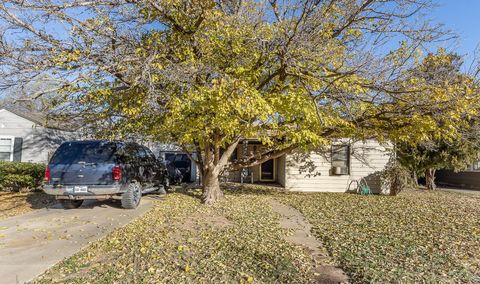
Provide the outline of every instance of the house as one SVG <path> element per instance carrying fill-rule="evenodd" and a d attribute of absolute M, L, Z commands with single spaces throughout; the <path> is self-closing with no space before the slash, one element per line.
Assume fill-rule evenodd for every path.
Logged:
<path fill-rule="evenodd" d="M 441 170 L 437 171 L 435 180 L 438 185 L 468 189 L 480 190 L 480 161 L 476 161 L 470 165 L 464 170 L 459 172 L 455 172 L 451 170 Z"/>
<path fill-rule="evenodd" d="M 307 155 L 295 154 L 287 154 L 242 171 L 231 172 L 225 175 L 224 180 L 234 182 L 259 183 L 275 183 L 290 191 L 313 192 L 317 191 L 330 192 L 347 192 L 355 189 L 359 181 L 368 185 L 373 193 L 381 193 L 382 189 L 380 171 L 384 169 L 391 157 L 392 151 L 373 140 L 362 142 L 348 143 L 347 141 L 336 143 L 326 152 L 313 152 Z M 260 142 L 253 140 L 245 140 L 232 155 L 231 159 L 237 159 L 243 155 L 248 155 L 260 150 L 262 146 Z"/>
<path fill-rule="evenodd" d="M 344 192 L 356 190 L 357 182 L 368 185 L 373 193 L 382 193 L 382 178 L 380 174 L 392 157 L 393 150 L 373 140 L 362 142 L 339 141 L 326 151 L 312 152 L 308 154 L 293 153 L 284 155 L 255 166 L 238 171 L 225 173 L 220 179 L 227 182 L 273 184 L 279 185 L 289 191 L 320 192 Z M 231 160 L 236 160 L 246 155 L 251 155 L 261 150 L 263 146 L 257 139 L 244 139 L 230 157 Z M 189 157 L 176 146 L 166 144 L 162 144 L 153 148 L 156 155 L 166 160 L 185 160 Z M 198 176 L 192 173 L 189 181 L 196 181 Z M 189 160 L 189 165 L 192 170 L 196 170 L 195 164 Z"/>
<path fill-rule="evenodd" d="M 361 142 L 338 141 L 327 151 L 312 152 L 307 155 L 297 153 L 287 154 L 255 166 L 238 171 L 227 173 L 221 178 L 225 181 L 251 183 L 262 183 L 277 184 L 290 191 L 313 191 L 344 192 L 355 189 L 359 180 L 368 185 L 372 191 L 377 193 L 381 192 L 381 179 L 379 172 L 384 169 L 391 157 L 392 151 L 373 140 Z M 44 116 L 34 113 L 24 112 L 9 108 L 2 108 L 0 112 L 0 160 L 28 162 L 46 163 L 55 150 L 63 141 L 78 139 L 76 128 L 69 125 L 47 121 Z M 179 147 L 167 144 L 148 145 L 160 159 L 168 161 L 184 170 L 185 182 L 193 182 L 198 180 L 198 174 L 197 167 Z M 263 146 L 260 142 L 254 139 L 246 139 L 240 144 L 232 155 L 231 159 L 238 159 L 245 155 L 250 155 L 261 150 Z"/>
<path fill-rule="evenodd" d="M 7 161 L 47 163 L 50 157 L 58 146 L 64 141 L 76 138 L 75 128 L 72 124 L 66 125 L 46 119 L 46 117 L 38 113 L 23 111 L 8 107 L 0 109 L 0 160 Z"/>

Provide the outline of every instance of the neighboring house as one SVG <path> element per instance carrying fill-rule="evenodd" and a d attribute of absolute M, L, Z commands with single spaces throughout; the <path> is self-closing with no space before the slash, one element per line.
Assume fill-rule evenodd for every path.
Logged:
<path fill-rule="evenodd" d="M 0 111 L 0 160 L 7 161 L 47 163 L 51 155 L 60 144 L 67 140 L 75 139 L 76 134 L 71 124 L 67 126 L 53 121 L 48 120 L 40 114 L 21 111 L 10 108 L 2 108 Z"/>
<path fill-rule="evenodd" d="M 439 185 L 455 187 L 463 188 L 468 189 L 480 189 L 480 161 L 476 161 L 471 165 L 468 166 L 467 169 L 459 172 L 455 172 L 451 170 L 441 170 L 437 171 L 436 176 L 436 183 Z"/>
<path fill-rule="evenodd" d="M 364 142 L 346 143 L 337 143 L 332 146 L 330 152 L 321 154 L 312 152 L 308 155 L 288 154 L 242 171 L 232 172 L 223 177 L 226 181 L 253 183 L 277 183 L 289 191 L 346 192 L 355 188 L 357 181 L 364 179 L 374 193 L 381 193 L 381 182 L 380 171 L 384 169 L 391 157 L 391 151 L 373 140 Z M 250 140 L 238 146 L 237 151 L 232 155 L 231 159 L 235 160 L 246 154 L 250 155 L 260 150 L 262 146 L 258 141 Z"/>

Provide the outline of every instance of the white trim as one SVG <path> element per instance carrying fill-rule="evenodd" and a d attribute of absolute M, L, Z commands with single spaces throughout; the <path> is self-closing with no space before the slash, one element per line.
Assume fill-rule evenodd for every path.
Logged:
<path fill-rule="evenodd" d="M 14 161 L 13 160 L 14 153 L 14 149 L 15 137 L 13 136 L 6 136 L 0 135 L 0 139 L 10 139 L 11 141 L 10 158 L 10 162 Z"/>

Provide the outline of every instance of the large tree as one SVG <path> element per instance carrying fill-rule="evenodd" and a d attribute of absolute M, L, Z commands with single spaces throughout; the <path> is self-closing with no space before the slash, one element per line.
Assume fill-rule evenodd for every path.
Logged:
<path fill-rule="evenodd" d="M 399 161 L 411 171 L 415 181 L 419 175 L 425 177 L 426 189 L 432 190 L 436 188 L 435 183 L 435 173 L 437 169 L 443 169 L 462 170 L 479 158 L 480 150 L 480 107 L 476 98 L 479 88 L 474 76 L 461 73 L 462 58 L 454 53 L 449 54 L 441 49 L 435 54 L 428 54 L 413 72 L 415 77 L 422 79 L 447 93 L 420 94 L 427 97 L 443 97 L 446 102 L 440 103 L 440 107 L 444 107 L 440 116 L 432 116 L 430 124 L 436 125 L 433 129 L 424 132 L 425 138 L 415 143 L 404 141 L 397 144 L 397 150 Z M 460 112 L 453 106 L 459 104 L 472 103 Z M 461 120 L 452 125 L 449 116 L 461 117 Z M 453 128 L 451 132 L 437 131 L 438 128 Z M 428 89 L 424 92 L 439 91 L 434 89 Z"/>
<path fill-rule="evenodd" d="M 91 121 L 99 134 L 111 138 L 141 135 L 157 141 L 177 143 L 189 153 L 197 152 L 196 162 L 202 175 L 205 202 L 210 203 L 222 197 L 218 177 L 224 171 L 253 166 L 297 149 L 305 151 L 328 144 L 333 140 L 342 137 L 415 142 L 424 140 L 429 130 L 448 136 L 455 136 L 456 127 L 439 127 L 433 119 L 441 116 L 448 125 L 457 125 L 468 110 L 473 96 L 452 97 L 447 89 L 415 74 L 416 66 L 421 59 L 423 44 L 441 39 L 444 34 L 441 28 L 425 21 L 424 12 L 429 0 L 319 0 L 263 1 L 209 0 L 81 1 L 11 0 L 0 3 L 2 26 L 0 85 L 5 88 L 27 82 L 38 76 L 48 76 L 58 82 L 58 92 L 62 98 L 54 110 L 83 116 Z M 257 138 L 265 146 L 259 152 L 232 162 L 228 159 L 243 138 Z M 471 94 L 470 85 L 452 86 L 465 89 L 464 94 Z"/>

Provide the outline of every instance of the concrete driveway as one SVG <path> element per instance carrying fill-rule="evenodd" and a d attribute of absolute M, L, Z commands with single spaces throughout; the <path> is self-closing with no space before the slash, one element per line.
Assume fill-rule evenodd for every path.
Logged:
<path fill-rule="evenodd" d="M 140 206 L 134 210 L 121 209 L 119 201 L 86 201 L 79 209 L 65 210 L 58 204 L 50 208 L 37 210 L 23 215 L 13 217 L 0 221 L 0 283 L 23 283 L 33 279 L 61 260 L 72 255 L 86 246 L 91 242 L 99 239 L 116 228 L 123 226 L 150 209 L 153 205 L 153 199 L 161 197 L 155 195 L 143 197 Z"/>

